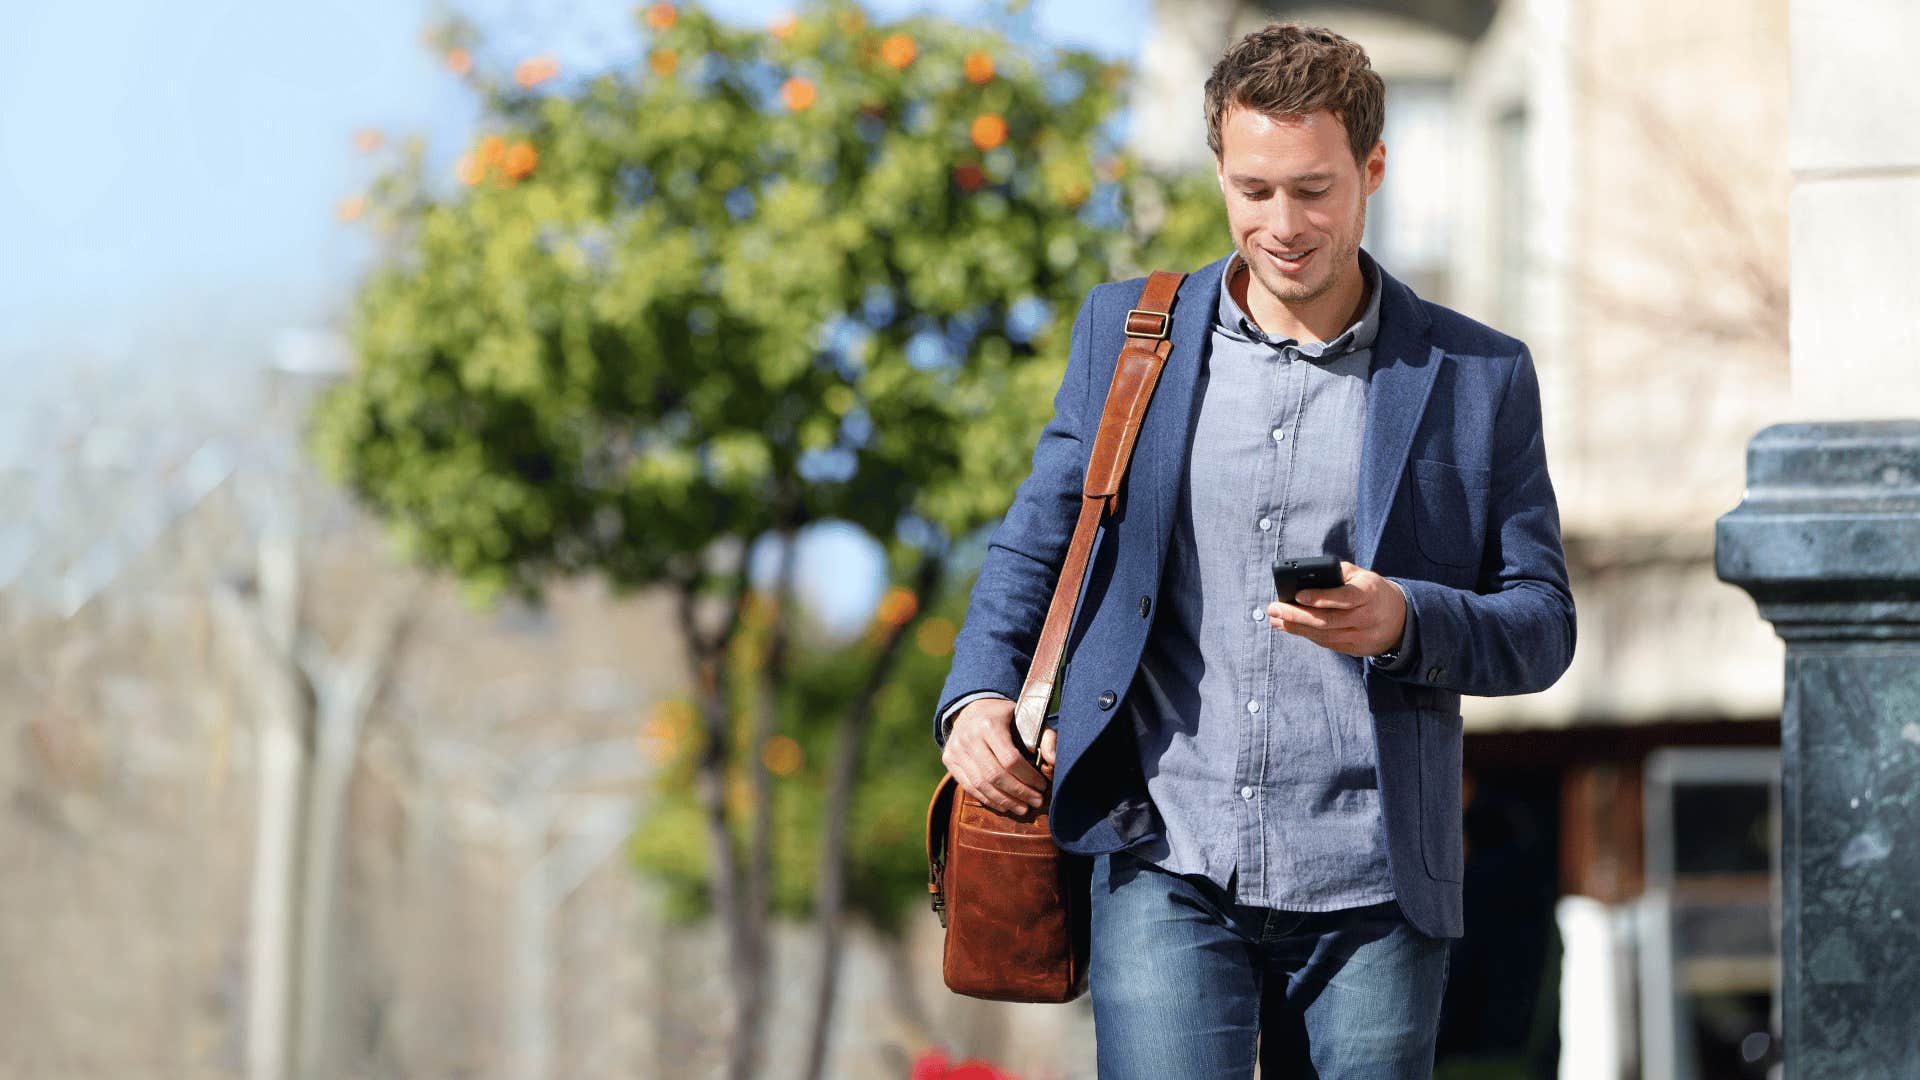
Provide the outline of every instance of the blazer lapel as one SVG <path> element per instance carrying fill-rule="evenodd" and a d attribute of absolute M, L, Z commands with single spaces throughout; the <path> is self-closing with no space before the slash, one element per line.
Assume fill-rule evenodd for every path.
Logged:
<path fill-rule="evenodd" d="M 1187 466 L 1190 445 L 1188 437 L 1196 400 L 1197 378 L 1203 362 L 1219 299 L 1220 279 L 1229 255 L 1189 273 L 1176 294 L 1171 326 L 1172 347 L 1142 425 L 1131 467 L 1136 491 L 1151 492 L 1146 502 L 1151 506 L 1156 568 L 1165 552 L 1181 481 Z"/>
<path fill-rule="evenodd" d="M 1444 353 L 1428 339 L 1429 318 L 1411 290 L 1382 270 L 1381 323 L 1372 358 L 1355 518 L 1356 564 L 1370 569 L 1376 560 L 1384 526 L 1396 492 L 1404 476 L 1414 435 Z"/>

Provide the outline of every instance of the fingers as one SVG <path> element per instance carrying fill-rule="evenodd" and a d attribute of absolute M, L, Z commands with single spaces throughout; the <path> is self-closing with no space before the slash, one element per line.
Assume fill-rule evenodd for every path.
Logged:
<path fill-rule="evenodd" d="M 1046 780 L 1015 745 L 1011 728 L 995 726 L 987 732 L 987 746 L 1001 770 L 990 777 L 990 782 L 1006 794 L 1036 808 L 1042 804 Z"/>
<path fill-rule="evenodd" d="M 1042 732 L 1039 750 L 1041 760 L 1051 769 L 1055 763 L 1056 731 L 1050 727 Z"/>
<path fill-rule="evenodd" d="M 1047 781 L 1016 747 L 1012 733 L 1012 703 L 980 701 L 968 706 L 957 719 L 941 757 L 949 772 L 978 802 L 1002 814 L 1018 818 L 1026 817 L 1043 804 Z M 1043 748 L 1052 745 L 1043 737 Z"/>
<path fill-rule="evenodd" d="M 1366 638 L 1358 631 L 1319 631 L 1302 628 L 1296 629 L 1290 626 L 1284 626 L 1279 629 L 1326 649 L 1348 655 L 1364 656 L 1378 650 L 1368 649 L 1365 645 Z"/>
<path fill-rule="evenodd" d="M 1312 608 L 1352 609 L 1363 606 L 1371 600 L 1373 583 L 1367 579 L 1374 576 L 1370 572 L 1351 563 L 1342 561 L 1341 566 L 1343 585 L 1327 589 L 1305 589 L 1297 591 L 1293 602 L 1298 606 Z"/>
<path fill-rule="evenodd" d="M 1367 622 L 1363 616 L 1351 613 L 1351 609 L 1315 610 L 1279 601 L 1269 603 L 1267 611 L 1270 624 L 1276 629 L 1295 631 L 1300 629 L 1327 632 L 1350 631 L 1361 628 Z"/>
<path fill-rule="evenodd" d="M 1268 605 L 1269 624 L 1274 629 L 1292 634 L 1322 647 L 1348 655 L 1363 656 L 1379 650 L 1367 648 L 1368 633 L 1367 620 L 1344 612 L 1318 612 L 1275 601 Z"/>
<path fill-rule="evenodd" d="M 1296 606 L 1325 609 L 1353 609 L 1364 605 L 1368 600 L 1367 593 L 1351 584 L 1329 589 L 1304 589 L 1297 592 L 1293 601 Z"/>
<path fill-rule="evenodd" d="M 1017 818 L 1024 818 L 1032 811 L 1029 804 L 1019 801 L 1004 793 L 987 780 L 970 765 L 956 767 L 950 766 L 949 770 L 962 787 L 979 802 L 1000 813 Z"/>
<path fill-rule="evenodd" d="M 955 752 L 954 743 L 950 740 L 947 754 L 943 756 L 943 762 L 959 784 L 978 802 L 1000 813 L 1022 818 L 1028 813 L 1028 804 L 1016 800 L 1002 792 L 986 779 L 986 773 L 970 758 Z"/>

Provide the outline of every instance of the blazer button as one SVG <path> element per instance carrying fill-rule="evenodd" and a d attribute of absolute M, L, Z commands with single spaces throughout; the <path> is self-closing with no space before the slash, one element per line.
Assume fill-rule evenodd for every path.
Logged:
<path fill-rule="evenodd" d="M 1429 682 L 1437 683 L 1445 676 L 1445 668 L 1439 665 L 1434 665 L 1427 671 L 1426 676 Z"/>
<path fill-rule="evenodd" d="M 1098 707 L 1104 710 L 1111 709 L 1117 701 L 1115 693 L 1109 690 L 1101 693 L 1097 700 Z"/>
<path fill-rule="evenodd" d="M 1149 596 L 1143 595 L 1139 601 L 1139 612 L 1142 617 L 1148 616 L 1151 608 L 1151 600 Z"/>

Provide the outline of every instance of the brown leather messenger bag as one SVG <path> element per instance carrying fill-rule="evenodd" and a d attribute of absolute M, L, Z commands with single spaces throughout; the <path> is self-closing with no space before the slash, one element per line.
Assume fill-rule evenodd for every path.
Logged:
<path fill-rule="evenodd" d="M 993 1000 L 1054 1003 L 1071 1001 L 1085 990 L 1089 949 L 1088 878 L 1090 859 L 1060 851 L 1050 835 L 1050 794 L 1038 813 L 1025 820 L 1006 816 L 976 801 L 948 774 L 937 786 L 928 810 L 927 843 L 931 905 L 946 929 L 943 966 L 945 984 L 956 993 Z M 1148 277 L 1137 306 L 1125 315 L 1126 341 L 1120 352 L 1086 468 L 1081 508 L 1016 707 L 1015 729 L 1030 760 L 1034 759 L 1097 527 L 1119 492 L 1143 418 L 1170 348 L 1171 307 L 1184 274 L 1156 271 Z M 1040 765 L 1050 782 L 1051 766 Z"/>

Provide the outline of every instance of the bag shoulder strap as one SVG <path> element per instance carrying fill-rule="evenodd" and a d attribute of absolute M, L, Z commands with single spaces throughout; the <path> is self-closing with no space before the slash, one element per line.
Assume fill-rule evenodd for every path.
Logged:
<path fill-rule="evenodd" d="M 1171 347 L 1171 310 L 1184 274 L 1156 270 L 1148 276 L 1137 305 L 1125 315 L 1126 340 L 1121 348 L 1087 465 L 1079 515 L 1015 711 L 1015 727 L 1030 755 L 1036 753 L 1074 610 L 1090 557 L 1093 538 L 1101 519 L 1119 493 L 1146 410 Z"/>

